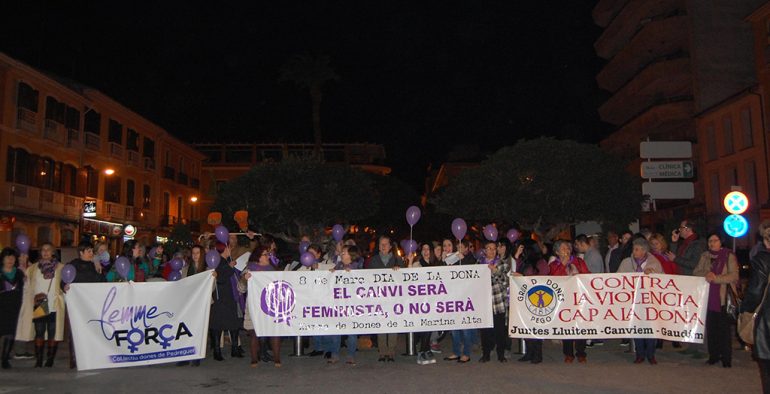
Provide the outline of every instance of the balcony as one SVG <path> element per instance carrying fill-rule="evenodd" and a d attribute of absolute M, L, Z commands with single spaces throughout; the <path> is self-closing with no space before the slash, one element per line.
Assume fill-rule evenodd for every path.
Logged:
<path fill-rule="evenodd" d="M 37 133 L 36 116 L 36 112 L 30 110 L 25 108 L 19 107 L 17 111 L 17 128 L 35 133 Z"/>
<path fill-rule="evenodd" d="M 191 178 L 190 181 L 190 187 L 197 189 L 200 188 L 200 182 L 199 178 Z"/>
<path fill-rule="evenodd" d="M 104 211 L 103 209 L 104 214 L 108 219 L 115 220 L 121 220 L 125 218 L 125 206 L 115 203 L 108 202 L 104 204 Z"/>
<path fill-rule="evenodd" d="M 155 169 L 155 164 L 153 159 L 149 157 L 144 157 L 143 160 L 143 166 L 145 170 L 151 171 Z"/>
<path fill-rule="evenodd" d="M 179 171 L 177 178 L 177 183 L 184 185 L 188 185 L 188 175 L 184 173 L 180 172 Z"/>
<path fill-rule="evenodd" d="M 62 125 L 55 121 L 50 119 L 46 119 L 44 129 L 44 138 L 55 142 L 59 144 L 64 145 L 65 141 L 65 131 Z"/>
<path fill-rule="evenodd" d="M 135 207 L 131 206 L 125 206 L 124 216 L 123 216 L 125 220 L 132 221 L 138 221 L 138 220 L 135 214 L 136 210 Z"/>
<path fill-rule="evenodd" d="M 684 0 L 658 0 L 654 1 L 638 0 L 633 0 L 628 2 L 612 20 L 594 44 L 595 49 L 598 56 L 605 59 L 610 59 L 618 53 L 646 25 L 654 21 L 681 14 L 685 8 Z"/>
<path fill-rule="evenodd" d="M 110 154 L 114 157 L 122 159 L 124 154 L 124 150 L 122 146 L 118 143 L 112 142 L 110 142 Z"/>
<path fill-rule="evenodd" d="M 173 227 L 177 222 L 177 218 L 176 216 L 168 215 L 161 215 L 160 217 L 159 226 L 162 227 Z"/>
<path fill-rule="evenodd" d="M 78 197 L 66 195 L 49 190 L 18 184 L 11 184 L 8 195 L 9 199 L 9 205 L 12 210 L 28 211 L 30 214 L 45 215 L 64 218 L 72 220 L 76 220 L 80 217 L 83 207 L 83 199 Z"/>
<path fill-rule="evenodd" d="M 164 179 L 168 179 L 172 181 L 175 179 L 175 170 L 171 167 L 165 166 L 163 169 L 163 177 Z"/>
<path fill-rule="evenodd" d="M 676 54 L 687 53 L 689 34 L 687 30 L 687 16 L 675 16 L 669 18 L 653 21 L 644 26 L 625 47 L 613 57 L 597 76 L 597 82 L 602 89 L 614 92 L 624 85 L 649 64 Z"/>
<path fill-rule="evenodd" d="M 141 158 L 139 152 L 134 151 L 130 150 L 127 150 L 127 160 L 128 164 L 136 167 L 140 167 L 141 163 Z"/>
<path fill-rule="evenodd" d="M 78 130 L 74 129 L 68 129 L 67 132 L 67 147 L 79 147 L 80 145 L 80 134 Z"/>
<path fill-rule="evenodd" d="M 85 148 L 96 151 L 101 151 L 101 140 L 99 135 L 88 132 L 84 132 Z"/>

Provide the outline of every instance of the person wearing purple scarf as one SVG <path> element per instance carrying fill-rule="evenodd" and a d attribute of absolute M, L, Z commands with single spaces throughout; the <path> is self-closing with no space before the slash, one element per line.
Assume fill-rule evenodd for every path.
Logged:
<path fill-rule="evenodd" d="M 722 241 L 719 234 L 713 233 L 707 237 L 708 250 L 701 255 L 699 262 L 693 272 L 693 276 L 703 276 L 710 285 L 709 289 L 708 308 L 706 324 L 707 341 L 709 357 L 706 363 L 711 366 L 721 360 L 723 367 L 730 368 L 732 355 L 730 327 L 730 316 L 725 311 L 727 287 L 735 284 L 739 278 L 739 269 L 736 256 L 728 249 L 722 247 Z"/>
<path fill-rule="evenodd" d="M 343 270 L 347 272 L 361 268 L 358 264 L 361 253 L 357 245 L 343 246 L 340 256 L 341 259 L 331 271 L 339 270 Z M 342 335 L 329 336 L 327 351 L 331 354 L 327 363 L 332 364 L 337 363 L 339 359 Z M 353 334 L 348 334 L 346 339 L 347 355 L 347 359 L 346 364 L 351 365 L 356 365 L 355 356 L 357 349 L 357 344 L 358 336 Z"/>
<path fill-rule="evenodd" d="M 627 273 L 660 274 L 664 272 L 662 266 L 655 256 L 649 253 L 649 244 L 647 240 L 643 238 L 636 238 L 632 244 L 632 252 L 631 256 L 622 260 L 617 271 L 619 273 Z M 646 358 L 651 365 L 657 365 L 655 355 L 657 340 L 654 338 L 635 338 L 634 341 L 636 353 L 636 358 L 634 363 L 638 364 L 643 363 Z"/>
<path fill-rule="evenodd" d="M 268 362 L 271 358 L 274 363 L 275 367 L 281 367 L 280 354 L 280 337 L 273 337 L 269 338 L 273 356 L 269 357 L 266 353 L 266 348 L 260 353 L 261 344 L 247 308 L 245 315 L 243 327 L 248 332 L 250 339 L 250 346 L 251 368 L 257 367 L 260 360 Z M 238 283 L 238 289 L 242 294 L 247 292 L 248 288 L 247 283 L 253 273 L 275 271 L 275 267 L 271 262 L 269 250 L 264 246 L 257 246 L 250 255 L 248 263 L 244 272 L 240 275 L 240 279 Z M 256 293 L 254 296 L 260 296 Z M 246 295 L 248 297 L 253 295 Z"/>

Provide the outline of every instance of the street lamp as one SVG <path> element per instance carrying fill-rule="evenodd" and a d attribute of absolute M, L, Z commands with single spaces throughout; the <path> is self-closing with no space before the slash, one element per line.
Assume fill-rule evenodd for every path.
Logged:
<path fill-rule="evenodd" d="M 115 170 L 111 168 L 108 168 L 104 170 L 104 173 L 109 176 L 114 174 L 115 172 Z"/>

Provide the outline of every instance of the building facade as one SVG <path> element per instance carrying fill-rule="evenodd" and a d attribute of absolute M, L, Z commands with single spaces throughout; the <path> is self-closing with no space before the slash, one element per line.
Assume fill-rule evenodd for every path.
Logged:
<path fill-rule="evenodd" d="M 639 143 L 647 139 L 655 141 L 690 141 L 694 143 L 693 160 L 697 163 L 703 162 L 698 156 L 706 151 L 699 138 L 701 124 L 714 123 L 715 134 L 719 129 L 711 117 L 720 115 L 705 115 L 706 121 L 698 116 L 756 83 L 750 25 L 743 19 L 763 2 L 756 0 L 655 0 L 600 0 L 593 11 L 594 22 L 605 29 L 594 45 L 597 55 L 608 61 L 596 78 L 600 87 L 612 95 L 599 109 L 600 119 L 615 126 L 615 131 L 601 142 L 602 149 L 627 158 L 639 158 Z M 712 195 L 705 178 L 721 161 L 705 160 L 711 163 L 708 168 L 696 168 L 695 200 L 657 201 L 658 212 L 642 215 L 642 225 L 659 228 L 662 223 L 689 217 L 707 217 L 710 213 Z M 630 165 L 629 170 L 638 173 L 641 160 L 637 159 Z"/>
<path fill-rule="evenodd" d="M 5 153 L 5 160 L 0 161 L 0 170 L 5 175 L 0 183 L 0 222 L 11 223 L 0 235 L 0 245 L 12 245 L 19 232 L 27 234 L 35 247 L 48 241 L 58 247 L 71 246 L 86 236 L 111 242 L 113 249 L 118 248 L 129 224 L 134 227 L 135 236 L 150 243 L 167 233 L 176 222 L 189 222 L 194 228 L 197 215 L 193 202 L 200 194 L 200 174 L 203 155 L 172 136 L 166 131 L 97 90 L 44 73 L 0 53 L 0 152 Z"/>

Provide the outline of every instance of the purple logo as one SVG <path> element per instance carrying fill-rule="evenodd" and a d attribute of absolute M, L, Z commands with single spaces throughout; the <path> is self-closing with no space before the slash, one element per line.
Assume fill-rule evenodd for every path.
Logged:
<path fill-rule="evenodd" d="M 286 322 L 290 327 L 291 313 L 295 306 L 295 294 L 290 284 L 285 281 L 274 281 L 266 286 L 261 293 L 261 308 L 264 313 L 274 318 L 274 323 Z"/>

